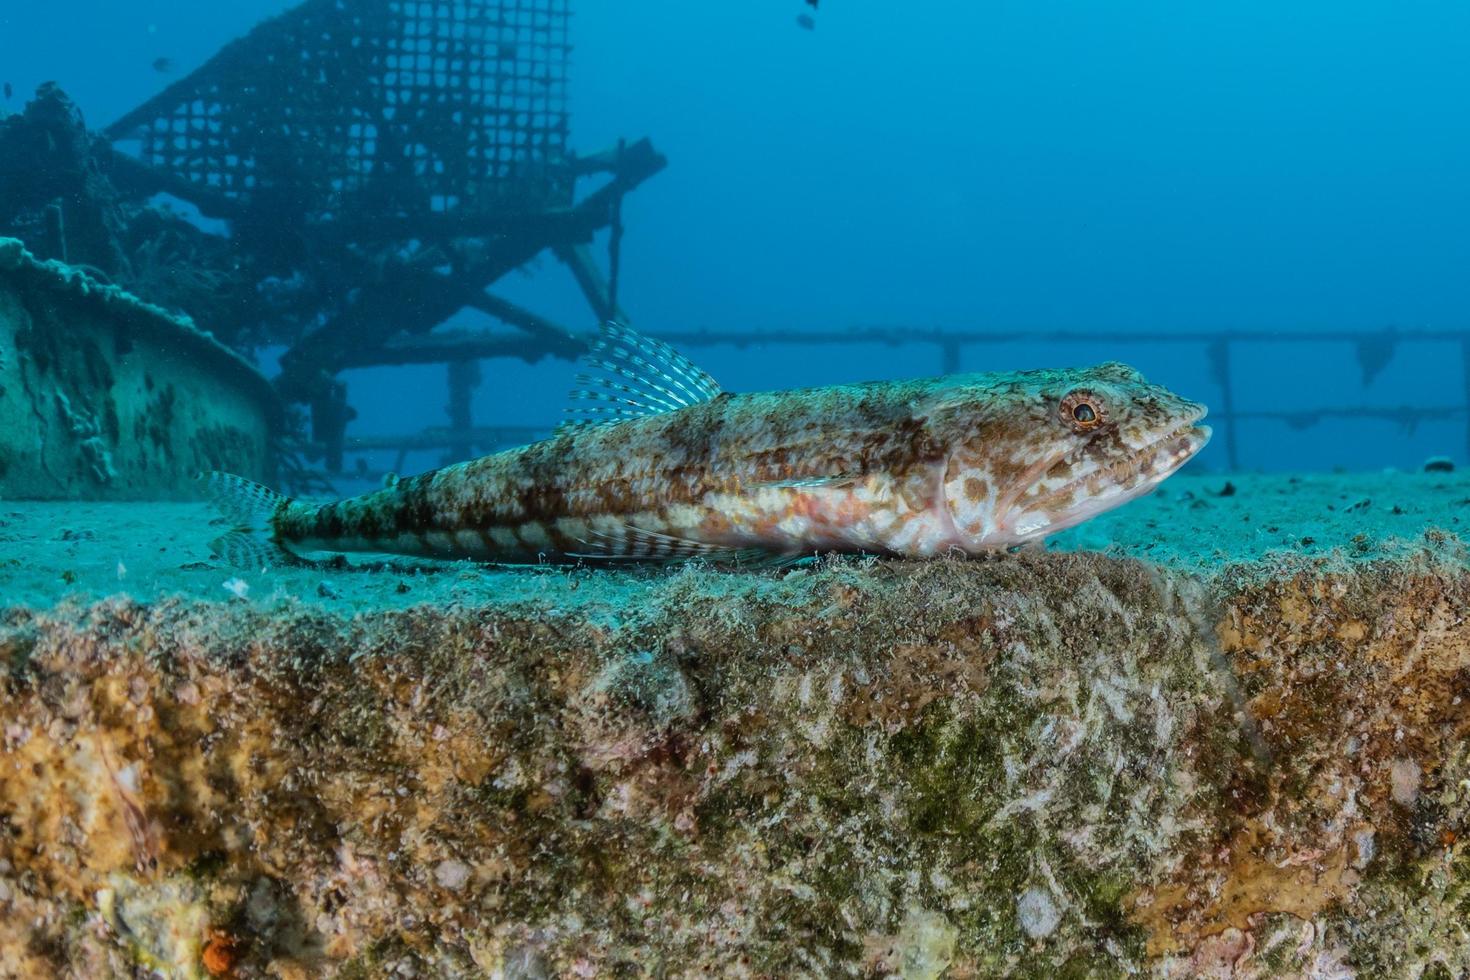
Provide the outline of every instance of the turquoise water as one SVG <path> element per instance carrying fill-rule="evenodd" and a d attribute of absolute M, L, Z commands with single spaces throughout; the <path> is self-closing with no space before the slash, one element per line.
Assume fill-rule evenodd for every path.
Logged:
<path fill-rule="evenodd" d="M 1151 1 L 1109 11 L 1084 3 L 903 5 L 884 0 L 686 4 L 636 0 L 574 4 L 566 90 L 570 148 L 587 154 L 647 136 L 670 163 L 623 202 L 619 303 L 643 330 L 842 334 L 858 327 L 897 327 L 959 334 L 1014 333 L 1007 343 L 964 343 L 955 362 L 966 371 L 1081 364 L 1117 358 L 1222 413 L 1228 400 L 1207 342 L 1133 342 L 1121 334 L 1344 332 L 1370 335 L 1365 342 L 1241 343 L 1230 348 L 1236 459 L 1218 437 L 1197 466 L 1277 470 L 1416 468 L 1428 455 L 1462 455 L 1466 442 L 1460 329 L 1467 327 L 1460 273 L 1470 258 L 1464 173 L 1470 163 L 1470 131 L 1458 122 L 1470 85 L 1461 63 L 1470 14 L 1462 4 L 1240 3 L 1214 9 Z M 292 5 L 276 0 L 201 6 L 171 0 L 81 1 L 0 11 L 0 78 L 10 86 L 0 111 L 20 112 L 40 82 L 57 79 L 95 130 L 206 66 L 222 45 Z M 694 347 L 689 351 L 732 391 L 931 374 L 946 363 L 932 344 L 765 345 Z M 388 437 L 449 423 L 442 365 L 345 370 L 357 437 Z M 495 359 L 469 398 L 475 424 L 549 428 L 560 414 L 571 371 L 566 361 Z M 494 289 L 575 332 L 598 319 L 564 267 L 546 251 Z M 446 458 L 441 449 L 355 454 L 372 471 L 423 471 Z M 241 344 L 272 373 L 281 345 L 312 325 L 266 325 Z M 259 294 L 249 290 L 192 312 L 207 328 Z M 456 325 L 497 329 L 481 312 L 447 310 Z M 1369 343 L 1387 329 L 1432 332 L 1430 339 Z M 609 231 L 601 228 L 590 245 L 605 272 Z M 230 222 L 206 215 L 201 225 L 229 233 Z M 269 270 L 274 282 L 292 281 L 290 264 Z M 340 287 L 366 273 L 342 268 Z"/>
<path fill-rule="evenodd" d="M 1470 762 L 1465 753 L 1470 496 L 1470 126 L 1470 4 L 1373 3 L 802 0 L 61 0 L 0 6 L 0 679 L 0 976 L 54 976 L 1180 976 L 1447 977 L 1464 973 Z M 596 389 L 574 361 L 611 320 L 672 344 L 731 393 L 1120 361 L 1209 411 L 1214 440 L 1153 493 L 1016 552 L 921 561 L 825 554 L 777 564 L 500 565 L 368 555 L 284 564 L 260 532 L 284 494 L 322 501 L 396 485 L 400 527 L 348 527 L 370 541 L 511 535 L 505 523 L 446 529 L 416 474 L 542 438 L 563 420 L 570 390 L 610 392 L 612 416 L 718 397 L 700 371 L 660 351 Z M 1112 368 L 1009 406 L 1023 424 L 975 427 L 993 471 L 945 483 L 978 509 L 1019 472 L 1066 494 L 1080 461 L 1010 451 L 1034 430 L 1111 448 L 1112 475 L 1146 472 L 1137 453 L 1179 449 L 1196 412 Z M 954 462 L 907 413 L 916 385 L 826 415 L 896 425 L 923 466 Z M 554 532 L 654 546 L 658 532 L 614 518 Z M 858 490 L 845 471 L 764 482 L 765 491 Z M 505 489 L 532 512 L 566 491 L 539 477 Z M 677 450 L 719 455 L 727 429 L 692 439 L 672 423 Z M 1170 415 L 1163 428 L 1130 430 L 1108 408 Z M 249 522 L 257 532 L 229 562 L 211 545 Z M 199 499 L 209 483 L 235 488 L 224 513 Z"/>

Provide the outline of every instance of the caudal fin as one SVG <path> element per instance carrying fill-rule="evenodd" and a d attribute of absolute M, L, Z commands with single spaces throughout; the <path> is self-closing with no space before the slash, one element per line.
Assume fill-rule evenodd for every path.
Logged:
<path fill-rule="evenodd" d="M 215 556 L 239 568 L 259 569 L 275 565 L 300 564 L 300 559 L 285 549 L 280 542 L 272 520 L 281 508 L 290 502 L 288 498 L 265 486 L 235 475 L 214 471 L 205 475 L 206 492 L 221 515 L 235 527 L 209 544 Z"/>

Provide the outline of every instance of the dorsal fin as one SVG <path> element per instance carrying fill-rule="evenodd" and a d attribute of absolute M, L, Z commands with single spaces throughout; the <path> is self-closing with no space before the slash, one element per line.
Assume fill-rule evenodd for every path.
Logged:
<path fill-rule="evenodd" d="M 665 343 L 642 335 L 625 325 L 612 321 L 603 323 L 600 337 L 579 361 L 586 371 L 577 376 L 577 385 L 570 394 L 569 418 L 561 427 L 605 424 L 676 410 L 709 401 L 720 394 L 721 388 L 710 375 Z"/>

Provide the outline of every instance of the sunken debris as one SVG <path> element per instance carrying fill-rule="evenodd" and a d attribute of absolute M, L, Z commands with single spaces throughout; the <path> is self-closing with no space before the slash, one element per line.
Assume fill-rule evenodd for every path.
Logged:
<path fill-rule="evenodd" d="M 480 444 L 467 416 L 478 358 L 576 357 L 584 344 L 566 328 L 486 290 L 549 251 L 572 271 L 597 320 L 622 316 L 618 295 L 623 198 L 666 165 L 649 140 L 620 140 L 598 153 L 573 152 L 568 98 L 571 0 L 464 0 L 454 4 L 375 0 L 306 0 L 239 38 L 181 78 L 159 58 L 159 91 L 98 134 L 88 132 L 79 109 L 54 85 L 43 86 L 22 113 L 0 118 L 0 234 L 21 239 L 35 255 L 84 266 L 94 275 L 207 326 L 222 341 L 248 353 L 268 344 L 286 346 L 278 385 L 283 396 L 310 409 L 310 427 L 291 433 L 301 455 L 339 473 L 352 409 L 340 371 L 368 365 L 440 363 L 448 366 L 455 433 L 433 441 L 465 458 Z M 467 306 L 511 327 L 424 335 Z M 601 230 L 611 231 L 606 275 L 588 245 Z"/>

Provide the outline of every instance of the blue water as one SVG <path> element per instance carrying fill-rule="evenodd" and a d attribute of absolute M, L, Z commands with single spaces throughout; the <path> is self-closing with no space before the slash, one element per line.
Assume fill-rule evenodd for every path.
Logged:
<path fill-rule="evenodd" d="M 1229 4 L 1037 2 L 902 3 L 897 0 L 823 0 L 812 31 L 797 26 L 802 0 L 584 0 L 574 5 L 573 146 L 591 152 L 624 137 L 650 137 L 671 165 L 627 199 L 621 299 L 641 329 L 842 329 L 856 325 L 906 325 L 957 330 L 1353 330 L 1470 328 L 1464 270 L 1470 267 L 1470 73 L 1463 68 L 1470 4 L 1238 0 Z M 220 46 L 290 4 L 257 0 L 204 4 L 171 0 L 61 0 L 0 7 L 0 79 L 13 84 L 12 111 L 44 80 L 59 80 L 98 128 L 204 61 Z M 1234 357 L 1238 409 L 1265 410 L 1329 406 L 1464 405 L 1465 389 L 1457 343 L 1405 344 L 1366 387 L 1352 345 L 1241 346 Z M 1449 412 L 1409 430 L 1389 420 L 1353 419 L 1297 429 L 1274 420 L 1240 423 L 1240 465 L 1259 469 L 1412 468 L 1433 453 L 1465 457 L 1465 417 Z M 932 348 L 770 348 L 691 351 L 727 387 L 739 390 L 935 372 L 939 362 Z M 960 366 L 980 371 L 1122 358 L 1185 394 L 1218 406 L 1221 396 L 1199 346 L 1122 344 L 1099 341 L 966 347 Z M 348 372 L 361 434 L 443 424 L 442 369 Z M 560 411 L 571 365 L 495 363 L 476 398 L 476 421 L 549 425 Z M 578 329 L 592 326 L 585 302 L 551 258 L 496 289 Z M 1197 465 L 1224 468 L 1220 439 Z M 438 462 L 428 453 L 413 456 L 411 470 Z M 172 75 L 153 70 L 158 57 L 172 60 Z"/>

